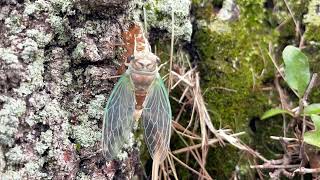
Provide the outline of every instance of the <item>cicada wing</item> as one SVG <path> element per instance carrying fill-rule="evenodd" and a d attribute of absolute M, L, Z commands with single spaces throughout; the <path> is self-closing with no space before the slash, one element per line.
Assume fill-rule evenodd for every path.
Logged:
<path fill-rule="evenodd" d="M 154 160 L 156 159 L 162 162 L 166 158 L 170 143 L 171 129 L 171 118 L 172 118 L 170 105 L 169 98 L 167 91 L 161 78 L 158 73 L 148 92 L 146 98 L 144 102 L 144 108 L 142 113 L 142 117 L 144 129 L 144 134 L 146 143 L 150 154 Z"/>
<path fill-rule="evenodd" d="M 132 129 L 133 121 L 133 114 L 135 110 L 135 101 L 134 86 L 130 77 L 126 72 L 119 80 L 115 86 L 109 98 L 105 109 L 104 116 L 102 135 L 102 145 L 103 153 L 108 160 L 115 159 L 118 153 L 120 152 L 124 145 L 128 143 Z"/>

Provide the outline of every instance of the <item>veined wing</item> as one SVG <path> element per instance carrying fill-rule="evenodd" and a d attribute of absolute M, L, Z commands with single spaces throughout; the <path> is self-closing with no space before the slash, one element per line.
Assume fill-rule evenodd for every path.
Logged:
<path fill-rule="evenodd" d="M 161 162 L 166 158 L 170 143 L 171 129 L 171 118 L 172 118 L 170 105 L 169 98 L 167 91 L 161 78 L 158 73 L 149 90 L 146 98 L 144 104 L 144 108 L 142 113 L 142 117 L 144 129 L 144 134 L 147 146 L 150 154 L 154 160 L 158 160 Z"/>
<path fill-rule="evenodd" d="M 134 86 L 130 77 L 126 72 L 119 80 L 115 86 L 109 98 L 105 109 L 104 116 L 102 136 L 102 146 L 103 152 L 105 156 L 108 160 L 115 159 L 117 155 L 123 147 L 125 143 L 128 143 L 130 136 L 134 119 L 133 118 L 133 114 L 135 110 L 135 101 Z"/>

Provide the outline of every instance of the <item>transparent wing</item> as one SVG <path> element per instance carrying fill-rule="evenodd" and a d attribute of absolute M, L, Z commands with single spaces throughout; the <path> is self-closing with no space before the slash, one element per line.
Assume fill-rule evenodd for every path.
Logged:
<path fill-rule="evenodd" d="M 154 160 L 160 160 L 161 163 L 165 158 L 169 149 L 171 132 L 171 110 L 168 93 L 161 78 L 158 73 L 154 81 L 149 90 L 146 98 L 144 104 L 144 108 L 142 113 L 142 117 L 144 129 L 144 134 L 147 146 L 150 154 Z"/>
<path fill-rule="evenodd" d="M 134 87 L 131 78 L 126 72 L 119 80 L 115 86 L 109 98 L 105 109 L 104 116 L 102 136 L 102 146 L 103 152 L 105 156 L 108 160 L 115 159 L 118 153 L 120 152 L 124 145 L 128 143 L 132 128 L 133 120 L 133 114 L 135 110 L 135 100 Z"/>

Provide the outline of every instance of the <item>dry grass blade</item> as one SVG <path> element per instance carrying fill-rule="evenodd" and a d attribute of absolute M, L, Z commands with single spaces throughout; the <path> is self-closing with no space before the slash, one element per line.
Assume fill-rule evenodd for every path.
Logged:
<path fill-rule="evenodd" d="M 202 144 L 200 143 L 201 144 L 191 145 L 193 146 L 188 146 L 184 148 L 179 149 L 172 152 L 174 154 L 178 154 L 186 152 L 194 149 L 201 148 Z M 210 146 L 214 144 L 219 142 L 219 140 L 217 139 L 209 139 L 208 141 L 208 145 L 210 145 Z M 239 136 L 244 134 L 244 132 L 240 132 L 240 133 L 233 134 L 230 136 Z"/>
<path fill-rule="evenodd" d="M 173 162 L 173 160 L 171 156 L 167 156 L 167 159 L 171 168 L 173 174 L 175 179 L 178 180 L 178 177 L 176 171 L 175 166 Z"/>
<path fill-rule="evenodd" d="M 172 28 L 171 41 L 170 56 L 170 60 L 169 75 L 169 79 L 168 92 L 170 93 L 173 82 L 172 79 L 172 73 L 171 75 L 173 63 L 173 58 L 174 42 L 174 10 L 172 7 L 172 26 L 171 30 Z"/>

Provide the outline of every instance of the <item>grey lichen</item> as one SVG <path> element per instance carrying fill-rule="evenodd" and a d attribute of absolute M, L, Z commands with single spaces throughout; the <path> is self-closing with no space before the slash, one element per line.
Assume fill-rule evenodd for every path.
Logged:
<path fill-rule="evenodd" d="M 29 78 L 27 82 L 22 83 L 18 89 L 13 89 L 21 96 L 25 96 L 31 94 L 33 90 L 34 90 L 43 86 L 44 84 L 42 75 L 44 71 L 44 64 L 43 66 L 44 59 L 43 50 L 38 52 L 36 56 L 36 60 L 27 66 Z"/>
<path fill-rule="evenodd" d="M 38 153 L 42 155 L 46 150 L 50 147 L 53 140 L 52 137 L 53 139 L 52 135 L 53 135 L 51 130 L 47 130 L 46 132 L 42 132 L 40 138 L 40 139 L 37 143 L 36 142 L 35 149 Z"/>
<path fill-rule="evenodd" d="M 19 44 L 19 47 L 17 47 L 24 50 L 21 53 L 21 57 L 24 61 L 24 62 L 28 63 L 33 61 L 36 56 L 36 54 L 38 50 L 38 46 L 37 42 L 36 42 L 33 40 L 29 38 L 27 38 L 23 43 Z"/>
<path fill-rule="evenodd" d="M 50 15 L 48 19 L 47 20 L 51 25 L 54 30 L 56 35 L 57 35 L 58 39 L 58 43 L 62 45 L 63 45 L 68 41 L 70 37 L 67 34 L 67 30 L 69 27 L 69 21 L 66 19 L 56 15 Z"/>
<path fill-rule="evenodd" d="M 63 75 L 63 79 L 61 83 L 63 86 L 67 86 L 72 84 L 73 76 L 70 72 L 68 72 Z"/>
<path fill-rule="evenodd" d="M 99 56 L 99 51 L 97 46 L 93 38 L 89 38 L 85 36 L 83 37 L 83 41 L 79 42 L 73 52 L 72 57 L 79 60 L 79 59 L 84 58 L 87 60 L 95 62 L 95 61 L 99 61 L 102 59 L 100 55 Z"/>
<path fill-rule="evenodd" d="M 105 99 L 104 95 L 97 95 L 96 94 L 95 99 L 93 99 L 88 105 L 88 115 L 90 118 L 101 119 L 102 119 L 103 114 L 104 110 L 104 106 L 106 101 L 106 97 Z"/>
<path fill-rule="evenodd" d="M 84 147 L 89 147 L 94 145 L 95 143 L 100 141 L 101 139 L 101 131 L 95 123 L 91 121 L 89 121 L 89 119 L 87 115 L 81 115 L 79 118 L 81 122 L 81 124 L 73 127 L 72 130 L 72 137 L 76 139 L 76 142 L 80 145 Z"/>
<path fill-rule="evenodd" d="M 21 14 L 18 13 L 18 11 L 14 10 L 9 14 L 11 15 L 7 18 L 5 20 L 4 24 L 7 29 L 8 29 L 11 34 L 16 34 L 21 32 L 22 31 L 26 28 L 22 21 L 22 18 Z"/>
<path fill-rule="evenodd" d="M 57 12 L 61 11 L 62 13 L 66 13 L 67 15 L 71 15 L 75 13 L 73 9 L 72 11 L 74 1 L 72 0 L 50 0 L 51 3 L 53 7 Z"/>
<path fill-rule="evenodd" d="M 37 14 L 43 11 L 46 12 L 53 13 L 51 14 L 65 13 L 68 15 L 72 15 L 75 13 L 73 9 L 73 1 L 71 0 L 51 0 L 47 1 L 43 0 L 37 0 L 33 2 L 28 1 L 25 3 L 25 7 L 24 14 L 27 15 Z"/>
<path fill-rule="evenodd" d="M 5 155 L 7 159 L 9 165 L 10 164 L 20 164 L 26 162 L 27 159 L 26 158 L 25 154 L 22 149 L 21 146 L 15 146 L 15 147 L 10 149 Z"/>
<path fill-rule="evenodd" d="M 28 15 L 37 14 L 43 11 L 50 12 L 48 11 L 52 11 L 52 7 L 50 3 L 48 1 L 42 0 L 37 0 L 34 2 L 27 1 L 25 4 L 24 15 Z"/>
<path fill-rule="evenodd" d="M 46 45 L 52 40 L 53 36 L 51 33 L 47 33 L 43 31 L 40 31 L 36 29 L 30 29 L 26 31 L 26 33 L 28 37 L 34 39 L 32 40 L 36 41 L 39 48 L 44 48 L 45 46 Z"/>
<path fill-rule="evenodd" d="M 2 173 L 6 166 L 6 163 L 4 154 L 1 145 L 0 148 L 0 177 Z"/>
<path fill-rule="evenodd" d="M 6 173 L 1 174 L 1 179 L 4 180 L 21 180 L 22 178 L 19 172 L 13 170 L 9 170 L 5 172 Z"/>
<path fill-rule="evenodd" d="M 25 113 L 26 109 L 26 102 L 20 99 L 14 99 L 10 97 L 2 96 L 0 96 L 0 101 L 4 103 L 2 108 L 0 111 L 0 144 L 3 144 L 11 146 L 13 144 L 14 140 L 14 135 L 18 132 L 19 118 Z"/>
<path fill-rule="evenodd" d="M 25 173 L 26 176 L 32 179 L 39 179 L 44 178 L 48 176 L 46 173 L 42 172 L 41 173 L 41 168 L 42 168 L 45 161 L 43 158 L 40 158 L 40 159 L 33 161 L 31 161 L 25 164 L 24 166 L 25 166 L 21 171 Z"/>
<path fill-rule="evenodd" d="M 77 173 L 77 175 L 76 180 L 90 180 L 91 179 L 90 176 L 89 176 L 82 172 L 81 172 Z"/>
<path fill-rule="evenodd" d="M 61 108 L 61 107 L 57 100 L 55 100 L 47 101 L 45 96 L 41 97 L 37 97 L 40 103 L 45 103 L 45 107 L 41 106 L 43 105 L 37 106 L 42 108 L 42 110 L 35 114 L 31 114 L 26 118 L 26 122 L 31 126 L 39 122 L 46 124 L 49 124 L 60 123 L 67 120 L 68 116 L 68 112 L 67 112 Z M 31 100 L 34 101 L 38 101 L 36 100 Z"/>
<path fill-rule="evenodd" d="M 45 92 L 38 92 L 40 93 L 35 93 L 30 97 L 28 101 L 29 101 L 30 106 L 34 108 L 38 111 L 44 107 L 48 102 L 49 104 L 50 98 L 49 94 L 48 94 Z"/>
<path fill-rule="evenodd" d="M 79 59 L 85 56 L 83 55 L 85 54 L 84 51 L 87 45 L 85 44 L 87 43 L 81 42 L 79 43 L 78 43 L 72 54 L 72 57 L 75 59 Z"/>
<path fill-rule="evenodd" d="M 73 33 L 75 35 L 73 36 L 80 39 L 83 38 L 88 34 L 93 35 L 97 35 L 97 34 L 102 32 L 103 31 L 103 27 L 101 26 L 102 22 L 100 21 L 93 21 L 90 20 L 86 21 L 83 28 L 76 28 Z"/>
<path fill-rule="evenodd" d="M 1 48 L 0 49 L 0 60 L 6 61 L 4 62 L 8 64 L 14 63 L 18 63 L 18 58 L 11 49 Z"/>
<path fill-rule="evenodd" d="M 172 1 L 160 0 L 155 1 L 151 1 L 147 2 L 145 6 L 146 8 L 147 24 L 152 27 L 158 28 L 163 30 L 167 30 L 171 35 L 172 29 L 172 14 L 174 14 L 174 32 L 175 36 L 184 40 L 189 41 L 191 40 L 192 30 L 192 25 L 190 20 L 189 15 L 191 4 L 191 0 L 176 0 Z"/>

